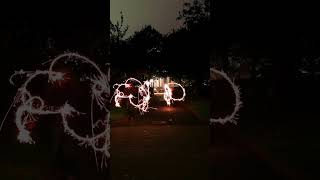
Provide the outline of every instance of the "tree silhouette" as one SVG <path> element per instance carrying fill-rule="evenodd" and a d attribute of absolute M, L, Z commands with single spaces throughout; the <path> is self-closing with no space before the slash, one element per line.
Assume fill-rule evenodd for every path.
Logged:
<path fill-rule="evenodd" d="M 124 38 L 126 35 L 129 28 L 129 26 L 124 24 L 124 17 L 122 12 L 120 12 L 120 21 L 117 21 L 115 24 L 110 21 L 110 56 L 112 60 L 113 63 L 112 64 L 116 66 L 119 66 L 123 64 L 121 62 L 126 60 L 128 57 L 126 56 L 128 51 L 127 41 Z"/>
<path fill-rule="evenodd" d="M 156 48 L 160 48 L 160 47 L 162 43 L 163 35 L 157 30 L 150 25 L 148 25 L 144 27 L 139 31 L 136 31 L 129 39 L 130 44 L 131 44 L 138 48 L 142 51 L 146 53 L 150 52 L 152 49 Z"/>
<path fill-rule="evenodd" d="M 137 63 L 145 67 L 156 66 L 160 57 L 162 50 L 163 39 L 163 35 L 157 30 L 150 25 L 143 27 L 140 31 L 136 31 L 128 40 L 129 46 L 131 50 L 132 59 L 133 58 L 134 58 L 138 61 Z"/>
<path fill-rule="evenodd" d="M 126 35 L 129 28 L 129 26 L 128 25 L 124 25 L 124 17 L 122 11 L 120 12 L 121 18 L 120 16 L 120 21 L 117 21 L 114 25 L 111 20 L 110 23 L 110 39 L 112 44 L 115 43 L 119 43 L 125 36 Z"/>
<path fill-rule="evenodd" d="M 203 25 L 208 24 L 210 15 L 210 1 L 208 0 L 195 0 L 193 1 L 184 3 L 183 8 L 183 10 L 179 12 L 179 17 L 178 15 L 177 20 L 182 20 L 186 28 L 190 29 L 198 27 Z"/>

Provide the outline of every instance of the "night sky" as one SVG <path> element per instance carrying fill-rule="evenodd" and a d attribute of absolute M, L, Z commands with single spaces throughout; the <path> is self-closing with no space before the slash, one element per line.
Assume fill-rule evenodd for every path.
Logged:
<path fill-rule="evenodd" d="M 130 0 L 110 0 L 110 7 L 111 5 L 110 11 L 111 21 L 115 22 L 120 19 L 120 11 L 122 11 L 124 15 L 125 23 L 129 25 L 128 35 L 130 35 L 135 31 L 140 30 L 144 25 L 149 24 L 153 26 L 162 33 L 165 34 L 169 32 L 174 28 L 175 29 L 179 27 L 182 23 L 175 20 L 178 15 L 178 13 L 182 8 L 184 1 L 188 0 L 134 0 L 136 1 Z"/>

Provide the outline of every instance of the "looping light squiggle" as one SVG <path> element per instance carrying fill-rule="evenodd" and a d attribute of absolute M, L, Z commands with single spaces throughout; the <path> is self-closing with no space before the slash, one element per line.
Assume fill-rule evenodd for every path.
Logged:
<path fill-rule="evenodd" d="M 115 106 L 117 107 L 121 107 L 120 102 L 123 99 L 128 99 L 131 105 L 138 109 L 139 109 L 140 113 L 142 114 L 146 112 L 148 112 L 149 107 L 150 95 L 150 83 L 149 81 L 145 81 L 142 83 L 138 80 L 134 78 L 128 78 L 124 83 L 118 84 L 114 84 L 113 87 L 115 90 L 114 94 L 114 98 Z M 125 89 L 132 88 L 130 87 L 134 86 L 134 82 L 138 84 L 138 93 L 137 97 L 130 93 L 129 95 L 124 95 L 126 94 L 119 89 L 123 87 Z M 137 103 L 134 102 L 133 99 L 137 99 Z"/>
<path fill-rule="evenodd" d="M 107 98 L 110 97 L 109 77 L 103 73 L 95 63 L 89 59 L 76 53 L 64 53 L 53 59 L 48 70 L 25 71 L 21 70 L 14 73 L 9 79 L 10 83 L 14 85 L 13 77 L 20 76 L 24 76 L 27 78 L 18 90 L 14 99 L 7 113 L 4 118 L 0 127 L 0 131 L 1 131 L 3 124 L 13 107 L 17 107 L 15 113 L 15 123 L 19 131 L 17 138 L 20 143 L 25 143 L 34 144 L 35 142 L 31 136 L 31 131 L 26 128 L 27 124 L 37 121 L 36 116 L 53 114 L 60 115 L 65 132 L 78 141 L 80 146 L 89 146 L 94 150 L 97 166 L 98 167 L 97 157 L 96 153 L 98 152 L 102 153 L 100 168 L 104 165 L 107 166 L 107 162 L 106 159 L 110 157 L 109 148 L 110 150 L 110 126 L 109 122 L 110 110 L 106 108 Z M 56 107 L 48 105 L 45 102 L 41 97 L 32 95 L 32 91 L 28 89 L 34 79 L 40 76 L 44 76 L 48 79 L 48 83 L 55 84 L 68 79 L 63 72 L 55 71 L 54 68 L 58 61 L 64 61 L 62 62 L 70 61 L 74 63 L 79 63 L 87 64 L 92 67 L 96 71 L 94 75 L 90 74 L 79 81 L 88 81 L 91 89 L 91 109 L 90 113 L 91 129 L 91 135 L 81 135 L 74 131 L 68 124 L 68 120 L 82 114 L 67 102 L 66 101 L 62 107 Z M 93 114 L 94 108 L 94 101 L 106 114 L 104 118 L 94 122 Z M 100 133 L 95 134 L 95 130 L 99 128 L 104 130 L 100 130 Z M 101 146 L 101 140 L 103 141 Z"/>
<path fill-rule="evenodd" d="M 163 97 L 169 107 L 171 105 L 171 101 L 183 101 L 186 95 L 185 90 L 179 83 L 167 83 L 169 84 L 165 84 L 164 87 L 164 95 Z M 179 86 L 182 89 L 183 93 L 183 94 L 181 98 L 173 98 L 172 95 L 172 91 L 170 87 L 170 85 L 175 85 Z"/>
<path fill-rule="evenodd" d="M 239 87 L 235 85 L 235 83 L 229 78 L 227 74 L 222 71 L 217 70 L 213 68 L 210 68 L 210 77 L 212 77 L 214 73 L 218 74 L 224 78 L 230 85 L 234 92 L 235 99 L 235 103 L 234 108 L 232 113 L 223 118 L 219 117 L 220 118 L 210 118 L 210 123 L 219 123 L 224 124 L 228 122 L 235 124 L 237 124 L 238 114 L 239 109 L 240 109 L 242 104 L 241 100 L 240 91 Z"/>
<path fill-rule="evenodd" d="M 142 83 L 138 80 L 134 78 L 128 78 L 124 83 L 118 84 L 114 84 L 113 88 L 115 89 L 114 96 L 115 107 L 121 107 L 120 102 L 123 99 L 128 99 L 129 103 L 140 111 L 141 114 L 148 112 L 149 107 L 150 95 L 150 81 L 144 81 L 144 83 Z M 173 83 L 168 83 L 164 85 L 164 93 L 163 97 L 166 102 L 168 106 L 170 106 L 172 101 L 183 101 L 186 95 L 185 90 L 179 83 L 177 83 L 171 82 Z M 138 96 L 136 97 L 132 94 L 127 95 L 119 89 L 122 88 L 127 89 L 131 88 L 134 83 L 135 81 L 138 85 L 137 84 L 138 90 Z M 182 97 L 180 98 L 173 98 L 172 95 L 172 91 L 169 85 L 178 86 L 182 89 L 183 93 Z M 138 102 L 136 103 L 133 102 L 133 99 L 138 99 Z"/>

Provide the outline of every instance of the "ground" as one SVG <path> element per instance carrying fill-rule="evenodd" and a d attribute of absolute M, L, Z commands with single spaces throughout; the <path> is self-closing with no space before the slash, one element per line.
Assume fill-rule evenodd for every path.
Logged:
<path fill-rule="evenodd" d="M 177 180 L 208 179 L 208 159 L 207 155 L 208 145 L 208 129 L 204 126 L 183 126 L 161 125 L 145 125 L 147 126 L 125 127 L 117 127 L 113 129 L 112 136 L 113 143 L 112 148 L 112 157 L 111 161 L 112 165 L 111 169 L 112 179 L 127 180 L 131 179 L 142 180 L 150 180 L 173 179 Z"/>
<path fill-rule="evenodd" d="M 134 119 L 128 120 L 125 109 L 119 108 L 113 110 L 111 118 L 111 171 L 112 179 L 121 180 L 131 180 L 184 179 L 182 180 L 195 179 L 233 180 L 238 179 L 284 179 L 301 180 L 316 179 L 318 172 L 316 164 L 320 161 L 319 154 L 320 147 L 318 141 L 318 126 L 315 112 L 295 111 L 294 113 L 290 110 L 282 107 L 275 112 L 267 113 L 255 103 L 250 104 L 245 102 L 245 106 L 241 110 L 241 115 L 237 126 L 231 124 L 215 125 L 212 129 L 213 138 L 210 143 L 207 114 L 209 105 L 206 99 L 198 98 L 181 103 L 176 103 L 171 107 L 167 107 L 165 103 L 159 99 L 153 98 L 156 102 L 152 102 L 152 106 L 158 108 L 142 115 L 136 113 Z M 25 145 L 17 143 L 15 127 L 12 121 L 8 121 L 0 136 L 1 147 L 0 152 L 0 179 L 13 179 L 36 180 L 51 179 L 53 157 L 50 141 L 44 141 L 50 138 L 51 132 L 44 132 L 49 137 L 40 139 L 40 143 L 33 145 Z M 84 164 L 82 168 L 78 169 L 82 176 L 77 179 L 99 179 L 94 165 L 86 164 L 87 160 L 94 157 L 92 151 L 79 148 L 74 141 L 72 148 L 79 150 L 79 154 L 74 154 L 73 157 L 81 157 L 69 162 Z M 43 128 L 46 131 L 51 128 Z"/>
<path fill-rule="evenodd" d="M 151 106 L 159 109 L 153 109 L 141 116 L 137 110 L 134 114 L 134 119 L 129 120 L 125 109 L 119 108 L 114 108 L 111 117 L 111 172 L 112 178 L 117 180 L 126 179 L 208 179 L 208 150 L 209 136 L 207 120 L 204 115 L 209 113 L 205 110 L 198 111 L 194 106 L 198 106 L 199 104 L 208 110 L 208 101 L 200 98 L 194 100 L 181 103 L 174 103 L 171 107 L 167 107 L 164 101 L 160 101 L 160 97 L 154 97 Z M 16 128 L 14 122 L 10 121 L 14 117 L 9 117 L 9 121 L 6 122 L 5 128 L 0 135 L 1 146 L 0 153 L 0 168 L 2 173 L 0 173 L 0 179 L 14 179 L 37 180 L 50 179 L 54 180 L 59 179 L 70 171 L 75 171 L 77 175 L 77 180 L 82 179 L 103 179 L 96 170 L 94 160 L 93 152 L 88 148 L 78 147 L 76 142 L 66 136 L 68 140 L 64 143 L 65 149 L 65 156 L 62 162 L 66 166 L 64 170 L 59 167 L 56 171 L 54 163 L 60 155 L 55 152 L 54 141 L 56 132 L 63 129 L 55 126 L 60 122 L 55 122 L 56 118 L 48 119 L 44 119 L 38 122 L 41 136 L 37 137 L 37 143 L 33 145 L 19 143 L 16 138 Z M 38 132 L 33 132 L 33 136 Z"/>
<path fill-rule="evenodd" d="M 206 113 L 208 118 L 208 111 L 202 109 L 208 109 L 208 102 L 202 99 L 198 99 L 193 101 L 188 101 L 184 103 L 174 103 L 173 106 L 167 106 L 165 102 L 161 101 L 162 97 L 154 97 L 150 105 L 158 109 L 151 111 L 142 115 L 136 114 L 135 119 L 129 120 L 125 115 L 118 119 L 111 118 L 112 122 L 112 150 L 111 169 L 112 179 L 127 180 L 151 180 L 173 179 L 177 180 L 200 179 L 209 179 L 208 168 L 208 152 L 209 138 L 208 119 L 204 119 Z M 198 111 L 192 106 L 199 106 L 205 107 Z M 117 115 L 120 110 L 115 110 Z M 121 117 L 120 115 L 110 117 Z M 189 110 L 194 108 L 194 111 Z"/>

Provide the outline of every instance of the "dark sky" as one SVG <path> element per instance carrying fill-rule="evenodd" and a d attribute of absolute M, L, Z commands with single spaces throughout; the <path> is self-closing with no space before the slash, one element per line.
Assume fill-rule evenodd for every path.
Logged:
<path fill-rule="evenodd" d="M 94 54 L 95 47 L 102 41 L 107 41 L 108 35 L 108 22 L 110 13 L 109 0 L 90 0 L 84 1 L 70 0 L 66 1 L 62 0 L 48 0 L 44 2 L 22 1 L 23 0 L 12 1 L 6 0 L 0 7 L 0 19 L 1 23 L 0 34 L 0 44 L 1 54 L 5 56 L 7 55 L 9 60 L 25 61 L 25 59 L 31 60 L 36 62 L 40 60 L 39 56 L 43 53 L 48 37 L 54 38 L 55 48 L 64 51 L 76 51 L 85 55 Z"/>
<path fill-rule="evenodd" d="M 163 34 L 170 32 L 174 28 L 181 26 L 181 22 L 176 21 L 176 17 L 178 16 L 178 12 L 182 9 L 182 6 L 185 0 L 110 0 L 110 6 L 111 6 L 110 10 L 111 20 L 114 22 L 120 19 L 120 11 L 122 11 L 124 15 L 125 21 L 129 26 L 128 36 L 137 30 L 140 30 L 144 25 L 149 24 L 153 26 Z"/>

